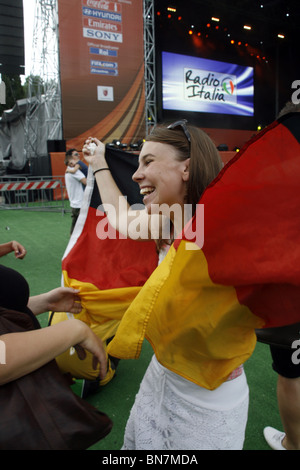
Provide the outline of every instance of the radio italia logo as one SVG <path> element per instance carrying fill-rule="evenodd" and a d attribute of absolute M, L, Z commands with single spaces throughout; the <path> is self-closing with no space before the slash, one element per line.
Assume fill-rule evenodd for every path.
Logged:
<path fill-rule="evenodd" d="M 225 92 L 229 95 L 233 95 L 235 90 L 235 86 L 231 78 L 232 77 L 227 77 L 223 79 L 222 83 L 222 87 Z"/>
<path fill-rule="evenodd" d="M 229 103 L 234 104 L 237 100 L 237 89 L 236 82 L 237 84 L 236 76 L 217 72 L 211 72 L 206 70 L 192 69 L 184 68 L 184 99 L 190 101 L 196 101 L 222 103 Z"/>

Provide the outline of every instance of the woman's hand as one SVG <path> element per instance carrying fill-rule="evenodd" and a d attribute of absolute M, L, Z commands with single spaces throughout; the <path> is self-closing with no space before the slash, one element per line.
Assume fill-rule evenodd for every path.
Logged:
<path fill-rule="evenodd" d="M 48 311 L 67 312 L 77 314 L 81 312 L 82 308 L 79 295 L 79 290 L 71 288 L 65 287 L 59 287 L 48 292 L 35 296 L 30 297 L 28 304 L 28 306 L 35 315 Z"/>
<path fill-rule="evenodd" d="M 90 137 L 86 140 L 82 150 L 85 159 L 91 166 L 93 171 L 94 171 L 100 168 L 107 167 L 107 164 L 105 158 L 105 146 L 102 142 L 95 138 Z M 91 151 L 90 144 L 95 144 L 95 147 Z"/>
<path fill-rule="evenodd" d="M 12 246 L 12 251 L 16 252 L 15 253 L 15 257 L 18 259 L 23 259 L 27 253 L 25 248 L 18 242 L 17 241 L 13 241 L 11 242 Z"/>
<path fill-rule="evenodd" d="M 64 287 L 60 287 L 50 291 L 45 294 L 47 297 L 48 306 L 47 310 L 51 311 L 62 312 L 67 312 L 77 314 L 81 312 L 82 308 L 80 301 L 79 293 L 80 291 L 72 288 Z"/>
<path fill-rule="evenodd" d="M 93 356 L 93 360 L 92 365 L 95 371 L 99 365 L 100 369 L 99 371 L 101 379 L 105 378 L 107 371 L 107 355 L 102 342 L 100 338 L 96 336 L 92 330 L 85 324 L 81 322 L 82 324 L 82 329 L 84 337 L 79 343 L 74 346 L 75 349 L 78 356 L 81 360 L 85 359 L 86 355 L 85 351 L 89 351 Z"/>
<path fill-rule="evenodd" d="M 0 257 L 7 255 L 9 253 L 14 252 L 17 259 L 23 259 L 27 253 L 25 248 L 18 242 L 14 240 L 11 241 L 3 244 L 0 244 Z"/>

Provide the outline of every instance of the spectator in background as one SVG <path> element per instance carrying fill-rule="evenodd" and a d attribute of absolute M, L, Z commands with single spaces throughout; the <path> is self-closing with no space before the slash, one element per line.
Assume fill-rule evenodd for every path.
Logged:
<path fill-rule="evenodd" d="M 65 161 L 66 166 L 68 167 L 66 171 L 71 174 L 75 174 L 77 170 L 81 170 L 82 172 L 85 176 L 87 178 L 88 171 L 88 167 L 85 163 L 80 160 L 80 156 L 78 151 L 75 149 L 71 149 L 66 152 Z"/>
<path fill-rule="evenodd" d="M 87 180 L 84 174 L 78 169 L 74 174 L 70 173 L 71 172 L 66 171 L 65 176 L 65 182 L 71 209 L 71 214 L 72 220 L 70 234 L 73 232 L 77 219 L 79 215 L 84 193 L 84 188 L 86 185 Z"/>
<path fill-rule="evenodd" d="M 294 364 L 292 358 L 294 351 L 292 347 L 288 349 L 273 346 L 269 346 L 273 362 L 272 366 L 274 370 L 278 374 L 277 389 L 277 398 L 280 416 L 285 433 L 269 426 L 264 429 L 264 437 L 273 450 L 300 450 L 300 364 Z M 300 112 L 300 104 L 295 104 L 288 102 L 280 112 L 278 116 L 278 119 L 290 113 Z"/>

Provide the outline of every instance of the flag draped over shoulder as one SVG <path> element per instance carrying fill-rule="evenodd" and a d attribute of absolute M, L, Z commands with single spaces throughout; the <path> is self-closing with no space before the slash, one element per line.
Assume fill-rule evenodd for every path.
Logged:
<path fill-rule="evenodd" d="M 200 228 L 196 214 L 185 229 L 181 237 L 175 240 L 164 260 L 154 272 L 124 315 L 116 336 L 109 346 L 109 352 L 119 357 L 138 357 L 144 336 L 149 340 L 159 361 L 169 369 L 208 389 L 214 389 L 226 380 L 232 371 L 247 360 L 252 353 L 256 343 L 255 328 L 275 327 L 300 322 L 300 213 L 300 113 L 291 113 L 273 123 L 255 137 L 229 162 L 206 190 L 199 202 L 204 205 L 204 245 L 197 246 L 198 235 Z"/>
<path fill-rule="evenodd" d="M 75 317 L 90 325 L 95 332 L 104 341 L 113 336 L 124 313 L 141 288 L 157 265 L 158 259 L 155 241 L 135 241 L 121 235 L 110 226 L 107 216 L 101 209 L 101 200 L 97 185 L 90 169 L 87 184 L 85 191 L 83 204 L 77 222 L 62 260 L 63 286 L 79 289 L 83 310 Z M 138 166 L 138 159 L 137 155 L 107 147 L 106 152 L 106 158 L 113 177 L 123 195 L 126 195 L 129 205 L 142 203 L 138 185 L 132 181 L 132 175 Z M 58 359 L 59 364 L 62 369 L 69 369 L 70 357 L 68 353 Z M 87 367 L 79 359 L 72 371 L 75 376 L 79 368 Z M 66 318 L 57 313 L 53 319 L 52 324 Z M 86 370 L 81 369 L 81 374 L 85 375 Z"/>
<path fill-rule="evenodd" d="M 84 308 L 79 318 L 89 322 L 89 320 L 100 321 L 120 319 L 125 310 L 157 265 L 157 258 L 156 247 L 154 241 L 144 242 L 134 241 L 121 235 L 110 226 L 106 214 L 97 208 L 102 204 L 97 185 L 93 176 L 91 174 L 85 193 L 85 200 L 76 226 L 62 261 L 62 267 L 65 285 L 80 288 L 82 301 Z M 126 196 L 130 205 L 141 202 L 138 185 L 132 181 L 131 177 L 137 166 L 137 156 L 118 150 L 107 148 L 106 153 L 107 162 L 113 177 L 122 193 Z"/>

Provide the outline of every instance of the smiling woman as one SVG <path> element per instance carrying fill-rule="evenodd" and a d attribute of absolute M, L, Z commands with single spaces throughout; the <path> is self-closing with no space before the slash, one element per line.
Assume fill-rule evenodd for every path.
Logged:
<path fill-rule="evenodd" d="M 119 203 L 124 199 L 109 172 L 97 171 L 108 167 L 105 158 L 105 145 L 95 138 L 88 139 L 83 149 L 85 159 L 91 164 L 101 195 L 103 205 L 108 211 L 108 216 L 112 225 L 124 235 L 128 235 L 128 227 L 138 216 L 140 224 L 149 227 L 147 238 L 157 239 L 157 233 L 162 238 L 162 232 L 170 233 L 169 221 L 171 221 L 174 230 L 173 237 L 179 235 L 196 210 L 197 204 L 204 190 L 219 172 L 222 167 L 222 163 L 218 152 L 211 140 L 202 130 L 191 126 L 187 127 L 185 121 L 176 121 L 173 125 L 157 127 L 146 139 L 139 157 L 139 166 L 132 179 L 139 184 L 145 207 L 142 211 L 131 211 L 127 202 Z M 97 144 L 96 152 L 91 156 L 89 145 L 92 140 Z M 193 138 L 193 146 L 190 145 Z M 115 210 L 111 211 L 112 205 Z"/>
<path fill-rule="evenodd" d="M 183 160 L 180 153 L 170 145 L 157 142 L 145 142 L 140 155 L 138 170 L 133 174 L 133 180 L 139 184 L 141 192 L 144 196 L 143 202 L 149 215 L 159 210 L 164 213 L 163 208 L 175 204 L 183 207 L 187 191 L 186 184 L 188 180 L 189 170 L 189 158 Z"/>
<path fill-rule="evenodd" d="M 178 276 L 183 280 L 188 273 L 191 287 L 195 284 L 196 276 L 193 272 L 185 273 L 184 264 L 176 264 L 174 257 L 178 240 L 186 222 L 183 216 L 187 205 L 192 208 L 190 217 L 196 212 L 201 194 L 217 175 L 222 167 L 221 159 L 213 143 L 205 133 L 181 120 L 167 127 L 158 125 L 146 139 L 140 154 L 138 168 L 132 178 L 138 183 L 146 209 L 133 213 L 127 203 L 119 205 L 120 193 L 109 171 L 96 171 L 107 167 L 104 144 L 95 138 L 87 140 L 83 150 L 85 158 L 93 169 L 103 204 L 111 204 L 116 208 L 117 218 L 114 223 L 123 224 L 125 214 L 128 225 L 138 218 L 141 225 L 144 221 L 151 228 L 153 219 L 160 224 L 158 245 L 161 262 L 124 315 L 116 336 L 109 345 L 109 353 L 118 357 L 131 357 L 142 330 L 152 345 L 155 353 L 145 375 L 127 424 L 123 449 L 161 450 L 166 449 L 186 450 L 191 449 L 242 449 L 247 419 L 248 403 L 248 387 L 242 366 L 226 370 L 226 379 L 213 387 L 196 380 L 188 379 L 190 373 L 182 373 L 179 364 L 197 368 L 197 351 L 201 335 L 195 332 L 201 327 L 204 318 L 212 318 L 218 314 L 200 307 L 193 295 L 183 304 L 182 313 L 185 325 L 183 334 L 178 332 L 176 313 L 160 306 L 153 307 L 157 302 L 158 282 L 171 282 L 179 268 Z M 162 222 L 166 222 L 173 227 L 171 240 L 161 239 Z M 161 357 L 161 347 L 168 351 L 172 348 L 171 361 Z M 176 293 L 170 284 L 170 295 L 181 300 L 180 284 Z M 89 145 L 92 140 L 98 146 L 91 156 Z M 202 272 L 203 258 L 202 265 L 196 262 L 196 273 Z M 192 255 L 185 251 L 184 260 Z M 183 349 L 185 339 L 189 347 Z M 154 237 L 151 229 L 147 236 Z M 178 207 L 181 211 L 171 209 Z M 175 237 L 175 242 L 170 246 Z"/>

